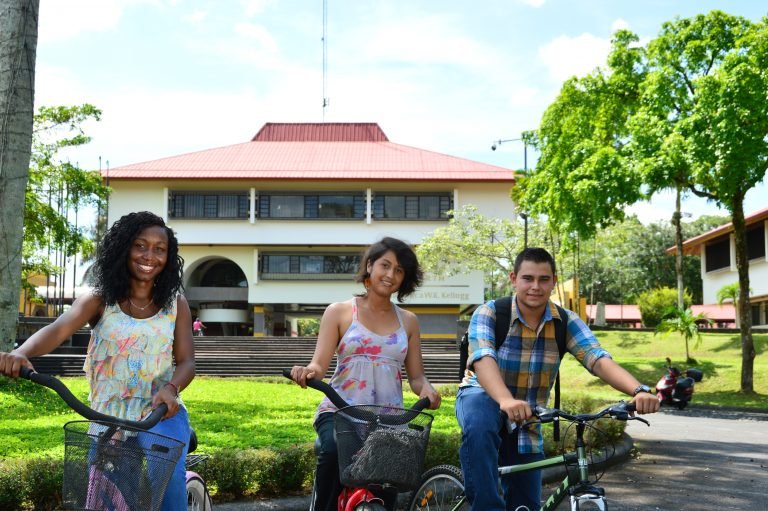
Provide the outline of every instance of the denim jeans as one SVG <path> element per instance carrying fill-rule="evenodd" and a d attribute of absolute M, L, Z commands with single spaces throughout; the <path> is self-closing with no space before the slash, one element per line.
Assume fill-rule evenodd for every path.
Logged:
<path fill-rule="evenodd" d="M 149 431 L 176 439 L 184 443 L 182 453 L 168 484 L 161 508 L 162 511 L 187 511 L 186 477 L 185 460 L 191 433 L 187 409 L 183 406 L 179 409 L 178 413 L 169 419 L 162 420 L 154 427 Z"/>
<path fill-rule="evenodd" d="M 474 511 L 514 511 L 520 506 L 525 506 L 532 511 L 539 510 L 541 503 L 541 471 L 539 470 L 505 476 L 502 481 L 503 499 L 499 492 L 499 483 L 498 470 L 499 464 L 505 465 L 530 462 L 543 459 L 543 454 L 518 454 L 516 442 L 505 442 L 505 448 L 501 450 L 502 444 L 501 432 L 504 426 L 498 405 L 481 387 L 464 387 L 459 390 L 455 405 L 456 415 L 462 431 L 462 441 L 459 454 L 465 482 L 465 491 Z"/>

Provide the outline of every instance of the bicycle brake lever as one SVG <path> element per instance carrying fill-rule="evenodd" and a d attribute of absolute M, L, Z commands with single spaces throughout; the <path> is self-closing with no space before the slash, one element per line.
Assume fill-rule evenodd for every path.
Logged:
<path fill-rule="evenodd" d="M 651 426 L 650 425 L 649 421 L 643 418 L 635 416 L 636 417 L 631 417 L 628 419 L 626 420 L 635 420 L 640 421 L 647 425 L 647 426 Z"/>

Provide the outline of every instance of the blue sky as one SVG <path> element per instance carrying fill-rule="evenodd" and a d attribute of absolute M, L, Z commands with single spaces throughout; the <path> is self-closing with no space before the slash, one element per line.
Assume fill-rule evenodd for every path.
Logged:
<path fill-rule="evenodd" d="M 86 126 L 94 142 L 69 156 L 84 167 L 116 166 L 248 141 L 265 122 L 377 122 L 393 142 L 512 168 L 523 168 L 523 148 L 521 142 L 508 142 L 491 151 L 493 140 L 518 138 L 521 132 L 534 128 L 568 76 L 585 74 L 605 62 L 611 34 L 618 28 L 628 28 L 647 41 L 657 35 L 662 22 L 718 8 L 756 21 L 768 12 L 768 6 L 757 0 L 710 1 L 692 0 L 327 0 L 327 70 L 324 89 L 330 105 L 323 110 L 323 0 L 41 0 L 36 85 L 36 105 L 93 103 L 104 111 L 102 121 Z M 666 195 L 631 209 L 646 221 L 670 218 L 674 199 Z M 747 195 L 746 214 L 768 206 L 768 187 L 763 183 Z M 689 197 L 682 208 L 693 215 L 724 213 L 702 200 Z M 529 166 L 536 156 L 529 152 Z"/>

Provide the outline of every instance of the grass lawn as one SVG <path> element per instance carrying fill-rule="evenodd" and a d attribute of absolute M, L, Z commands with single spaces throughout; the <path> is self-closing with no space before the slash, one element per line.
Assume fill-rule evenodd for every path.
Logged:
<path fill-rule="evenodd" d="M 213 452 L 223 448 L 280 447 L 315 441 L 311 424 L 315 408 L 321 397 L 320 393 L 311 389 L 304 390 L 282 378 L 233 378 L 198 377 L 182 395 L 190 411 L 191 421 L 198 434 L 201 451 Z M 0 459 L 42 455 L 63 456 L 63 423 L 79 419 L 53 392 L 27 381 L 13 382 L 0 376 Z M 699 347 L 690 346 L 691 354 L 705 374 L 703 381 L 695 386 L 694 403 L 724 406 L 738 406 L 768 409 L 768 360 L 765 355 L 768 335 L 754 335 L 758 354 L 754 366 L 754 395 L 738 394 L 741 367 L 740 340 L 738 334 L 705 334 Z M 613 354 L 614 358 L 642 381 L 653 386 L 664 373 L 664 357 L 669 356 L 680 368 L 685 357 L 684 341 L 676 335 L 664 336 L 643 332 L 615 332 L 596 332 L 602 344 Z M 572 357 L 566 356 L 562 371 L 562 396 L 582 392 L 610 401 L 625 398 L 582 369 Z M 453 415 L 454 397 L 448 395 L 443 398 L 443 406 L 435 414 L 434 430 L 447 432 L 459 430 Z M 87 397 L 87 386 L 84 378 L 65 378 L 65 382 L 84 402 Z M 406 406 L 414 403 L 417 398 L 410 393 L 406 394 Z"/>

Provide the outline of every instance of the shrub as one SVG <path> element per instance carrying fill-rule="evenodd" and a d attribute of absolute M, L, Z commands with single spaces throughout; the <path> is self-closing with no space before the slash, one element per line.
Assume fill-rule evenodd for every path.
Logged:
<path fill-rule="evenodd" d="M 643 325 L 649 328 L 655 328 L 661 321 L 669 316 L 668 310 L 677 306 L 677 290 L 669 287 L 661 287 L 655 289 L 649 290 L 642 293 L 638 296 L 637 301 L 641 316 Z M 690 293 L 686 292 L 684 296 L 685 308 L 690 307 L 692 300 Z"/>
<path fill-rule="evenodd" d="M 258 492 L 262 495 L 275 495 L 296 492 L 310 487 L 315 465 L 315 459 L 312 444 L 305 444 L 275 451 L 265 449 L 261 450 L 262 458 L 258 475 Z"/>
<path fill-rule="evenodd" d="M 25 482 L 22 476 L 23 472 L 23 464 L 18 460 L 5 460 L 0 462 L 0 509 L 11 511 L 15 511 L 21 509 L 24 499 Z"/>
<path fill-rule="evenodd" d="M 48 457 L 28 459 L 23 474 L 28 499 L 36 511 L 48 511 L 61 508 L 62 500 L 63 466 L 61 460 Z"/>

